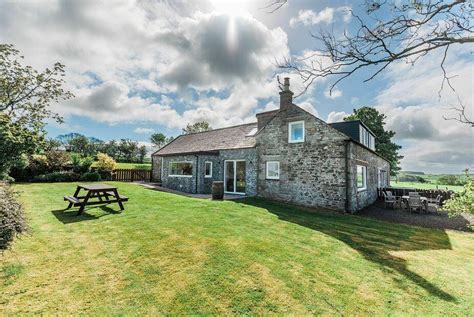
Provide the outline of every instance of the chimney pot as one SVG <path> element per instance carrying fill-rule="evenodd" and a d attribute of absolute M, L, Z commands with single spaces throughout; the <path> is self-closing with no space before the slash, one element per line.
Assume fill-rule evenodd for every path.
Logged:
<path fill-rule="evenodd" d="M 290 86 L 289 77 L 285 77 L 284 80 L 283 90 L 279 92 L 280 96 L 280 109 L 283 110 L 287 108 L 292 104 L 293 93 L 294 92 L 290 91 L 289 86 Z"/>
<path fill-rule="evenodd" d="M 284 91 L 289 91 L 290 82 L 288 81 L 290 80 L 289 77 L 285 77 L 284 80 Z"/>

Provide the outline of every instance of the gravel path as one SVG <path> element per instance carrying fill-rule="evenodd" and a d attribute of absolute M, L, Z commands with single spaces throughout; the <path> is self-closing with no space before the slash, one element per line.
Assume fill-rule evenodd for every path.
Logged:
<path fill-rule="evenodd" d="M 425 213 L 411 213 L 406 210 L 394 209 L 385 209 L 383 203 L 377 202 L 377 203 L 363 210 L 359 211 L 359 215 L 386 221 L 390 222 L 406 224 L 424 227 L 428 228 L 447 229 L 472 232 L 473 230 L 467 226 L 470 224 L 474 226 L 474 219 L 473 215 L 467 214 L 463 214 L 453 218 L 451 218 L 445 213 L 440 213 L 433 212 Z"/>

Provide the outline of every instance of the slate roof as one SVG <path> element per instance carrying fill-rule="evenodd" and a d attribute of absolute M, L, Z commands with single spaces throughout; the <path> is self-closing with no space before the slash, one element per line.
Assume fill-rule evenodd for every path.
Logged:
<path fill-rule="evenodd" d="M 256 146 L 256 141 L 255 136 L 247 136 L 252 129 L 257 128 L 257 123 L 251 123 L 242 125 L 218 129 L 204 132 L 181 135 L 170 143 L 153 154 L 157 156 L 186 154 L 206 152 L 211 152 L 221 150 L 247 148 L 251 148 Z"/>

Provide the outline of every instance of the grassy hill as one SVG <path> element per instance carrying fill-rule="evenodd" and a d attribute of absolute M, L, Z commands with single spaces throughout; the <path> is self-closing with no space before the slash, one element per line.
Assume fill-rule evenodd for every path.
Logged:
<path fill-rule="evenodd" d="M 446 189 L 455 191 L 459 191 L 463 188 L 463 184 L 467 181 L 467 176 L 464 174 L 426 174 L 422 172 L 412 171 L 401 171 L 397 176 L 391 178 L 391 186 L 396 187 L 403 188 L 436 189 Z M 469 177 L 473 178 L 474 174 L 470 174 Z"/>

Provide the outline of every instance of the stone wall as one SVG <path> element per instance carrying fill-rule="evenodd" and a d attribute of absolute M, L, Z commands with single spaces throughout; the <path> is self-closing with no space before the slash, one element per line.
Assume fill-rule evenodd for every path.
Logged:
<path fill-rule="evenodd" d="M 344 210 L 346 202 L 346 172 L 345 145 L 348 137 L 295 105 L 290 104 L 285 106 L 266 126 L 257 136 L 257 154 L 259 159 L 258 172 L 258 194 L 263 197 L 290 202 L 295 204 Z M 299 143 L 288 143 L 288 123 L 294 121 L 305 121 L 305 142 Z M 266 161 L 280 161 L 280 180 L 266 180 Z"/>
<path fill-rule="evenodd" d="M 152 181 L 155 182 L 161 182 L 161 162 L 162 158 L 158 156 L 153 156 L 153 154 L 151 158 L 152 160 L 152 172 L 151 170 L 152 176 Z"/>
<path fill-rule="evenodd" d="M 348 145 L 348 197 L 347 212 L 354 212 L 363 208 L 375 202 L 377 198 L 378 178 L 379 169 L 387 171 L 388 176 L 390 172 L 390 167 L 388 162 L 365 147 L 354 142 L 350 142 Z M 357 185 L 357 165 L 367 166 L 367 188 L 363 190 L 358 190 Z"/>
<path fill-rule="evenodd" d="M 212 181 L 223 181 L 224 177 L 224 160 L 246 160 L 246 195 L 252 196 L 257 194 L 256 181 L 257 174 L 256 170 L 257 164 L 256 148 L 250 148 L 248 149 L 226 150 L 220 151 L 219 155 L 189 155 L 163 156 L 163 165 L 162 186 L 168 188 L 190 193 L 202 193 L 207 194 L 211 193 Z M 171 162 L 176 162 L 178 161 L 188 161 L 193 163 L 193 173 L 192 177 L 181 177 L 169 176 L 169 167 Z M 205 177 L 205 162 L 212 162 L 212 178 Z M 153 170 L 161 167 L 159 163 L 153 163 Z M 153 162 L 161 162 L 161 157 L 156 156 Z"/>
<path fill-rule="evenodd" d="M 189 193 L 196 193 L 197 189 L 196 182 L 196 157 L 193 155 L 182 155 L 178 156 L 163 156 L 163 162 L 161 179 L 162 181 L 162 186 L 168 188 L 177 190 Z M 193 163 L 193 175 L 189 176 L 169 176 L 170 172 L 170 163 L 173 162 L 184 162 L 184 161 Z"/>

